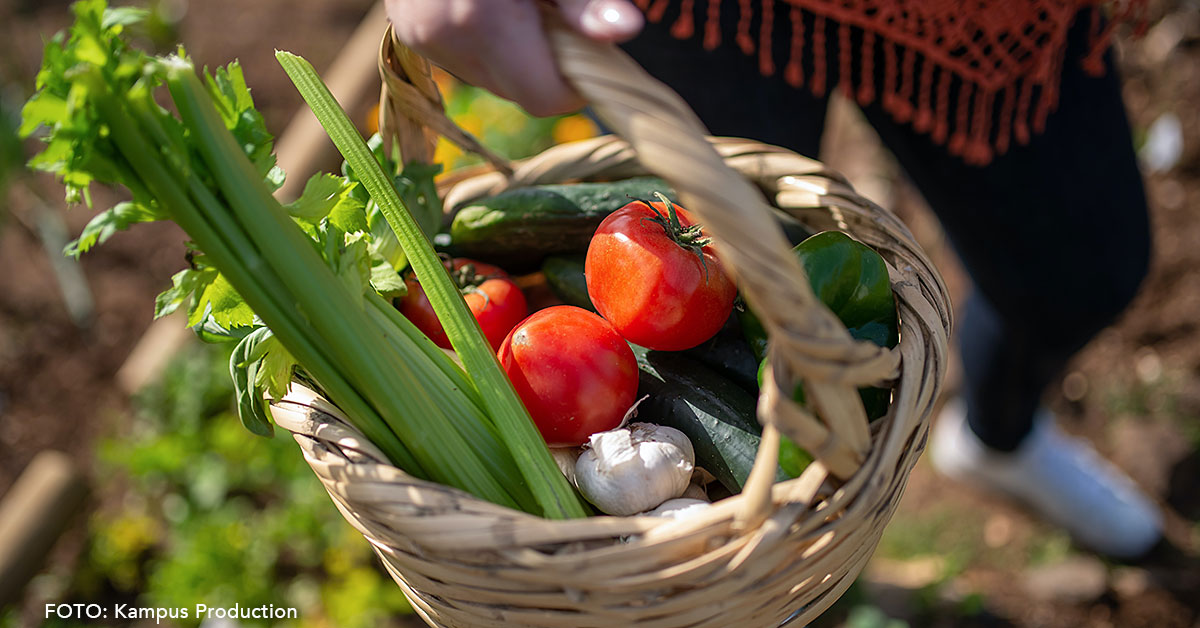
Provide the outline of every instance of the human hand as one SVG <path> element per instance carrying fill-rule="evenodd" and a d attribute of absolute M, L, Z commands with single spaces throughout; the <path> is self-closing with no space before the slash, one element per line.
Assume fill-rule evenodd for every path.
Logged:
<path fill-rule="evenodd" d="M 386 9 L 398 38 L 415 51 L 465 81 L 513 101 L 535 116 L 555 115 L 580 109 L 585 103 L 560 75 L 543 28 L 537 0 L 386 0 Z M 556 6 L 568 26 L 594 40 L 617 42 L 632 38 L 641 28 L 644 20 L 640 12 L 629 0 L 557 0 Z"/>

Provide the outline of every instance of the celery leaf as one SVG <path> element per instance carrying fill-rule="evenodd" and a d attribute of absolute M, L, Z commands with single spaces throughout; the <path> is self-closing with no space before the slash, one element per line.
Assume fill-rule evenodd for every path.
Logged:
<path fill-rule="evenodd" d="M 276 166 L 276 158 L 273 152 L 273 137 L 267 129 L 263 116 L 256 109 L 239 63 L 235 61 L 224 67 L 218 67 L 216 71 L 211 73 L 206 70 L 204 74 L 207 89 L 225 125 L 231 132 L 272 192 L 283 184 L 283 171 Z"/>
<path fill-rule="evenodd" d="M 352 194 L 356 184 L 336 175 L 323 173 L 312 176 L 306 183 L 301 197 L 285 206 L 291 216 L 315 225 L 326 218 L 341 231 L 351 233 L 369 229 L 363 201 Z"/>
<path fill-rule="evenodd" d="M 129 228 L 132 224 L 162 220 L 166 215 L 157 208 L 133 202 L 122 202 L 107 210 L 98 214 L 89 221 L 77 239 L 67 245 L 63 252 L 68 256 L 77 258 L 95 246 L 103 243 L 116 233 Z"/>
<path fill-rule="evenodd" d="M 254 313 L 223 275 L 217 274 L 213 280 L 195 293 L 197 295 L 189 315 L 188 326 L 194 326 L 202 322 L 207 314 L 223 328 L 251 326 L 255 323 Z"/>
<path fill-rule="evenodd" d="M 265 400 L 262 387 L 258 383 L 260 370 L 263 365 L 263 357 L 268 348 L 267 343 L 275 337 L 267 327 L 260 327 L 249 334 L 238 343 L 231 354 L 229 366 L 235 393 L 239 418 L 245 427 L 254 434 L 270 438 L 274 433 L 270 412 Z"/>

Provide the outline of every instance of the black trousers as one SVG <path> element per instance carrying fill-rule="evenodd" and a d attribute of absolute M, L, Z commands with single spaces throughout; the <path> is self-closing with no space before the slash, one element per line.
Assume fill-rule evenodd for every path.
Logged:
<path fill-rule="evenodd" d="M 960 315 L 956 334 L 963 358 L 968 421 L 978 436 L 992 448 L 1014 450 L 1033 427 L 1033 415 L 1047 386 L 1058 377 L 1073 354 L 1114 321 L 1131 300 L 1149 267 L 1150 241 L 1147 206 L 1116 71 L 1109 57 L 1104 75 L 1091 77 L 1079 66 L 1086 44 L 1087 15 L 1072 27 L 1062 78 L 1060 101 L 1042 134 L 1034 135 L 1028 145 L 1015 145 L 985 166 L 970 166 L 906 124 L 898 123 L 876 103 L 866 106 L 864 114 L 932 207 L 976 286 Z M 669 13 L 624 47 L 652 74 L 680 93 L 714 134 L 746 137 L 816 156 L 828 103 L 803 88 L 793 88 L 780 77 L 762 77 L 756 56 L 745 56 L 734 43 L 737 3 L 724 2 L 723 44 L 714 51 L 704 51 L 699 36 L 680 42 L 666 32 L 678 13 Z M 786 50 L 775 50 L 776 67 L 784 67 Z M 838 56 L 832 52 L 825 56 L 833 66 Z M 831 66 L 828 77 L 838 77 L 837 68 Z M 782 31 L 774 41 L 788 41 Z M 836 41 L 831 29 L 825 41 Z"/>

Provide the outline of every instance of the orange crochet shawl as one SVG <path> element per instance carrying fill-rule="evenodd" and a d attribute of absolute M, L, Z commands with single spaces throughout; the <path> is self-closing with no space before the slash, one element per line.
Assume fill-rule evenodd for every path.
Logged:
<path fill-rule="evenodd" d="M 1108 4 L 1107 22 L 1102 20 L 1099 8 L 1092 12 L 1090 50 L 1082 61 L 1086 70 L 1097 75 L 1104 71 L 1103 57 L 1115 24 L 1128 19 L 1138 23 L 1146 0 L 957 0 L 723 0 L 740 2 L 736 44 L 747 55 L 757 54 L 761 73 L 768 76 L 780 71 L 772 54 L 773 23 L 779 18 L 790 20 L 790 54 L 781 76 L 794 87 L 806 85 L 816 96 L 824 95 L 830 82 L 838 82 L 846 95 L 865 105 L 879 97 L 881 105 L 899 122 L 908 123 L 969 163 L 984 164 L 1007 150 L 1013 139 L 1023 145 L 1044 128 L 1047 116 L 1057 106 L 1058 86 L 1068 30 L 1079 10 Z M 670 29 L 675 38 L 686 39 L 695 35 L 694 0 L 635 0 L 651 21 L 660 22 L 671 4 L 677 2 L 681 13 Z M 711 50 L 721 45 L 720 0 L 706 0 L 707 4 L 702 32 L 704 48 Z M 827 77 L 826 21 L 836 24 L 837 77 Z M 885 78 L 881 86 L 873 81 L 875 46 L 882 46 Z M 862 53 L 852 62 L 851 28 L 862 29 Z M 956 77 L 962 82 L 957 97 L 951 99 L 951 81 Z M 811 75 L 805 77 L 801 60 L 811 54 Z M 805 36 L 805 12 L 811 17 L 811 36 Z M 858 85 L 852 84 L 852 63 L 857 63 Z M 752 31 L 754 11 L 760 12 L 756 32 Z"/>

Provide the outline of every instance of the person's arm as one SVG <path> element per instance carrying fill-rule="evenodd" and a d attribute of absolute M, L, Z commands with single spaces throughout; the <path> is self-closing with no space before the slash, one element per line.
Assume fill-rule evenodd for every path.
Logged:
<path fill-rule="evenodd" d="M 564 81 L 559 74 L 542 27 L 537 0 L 387 0 L 386 9 L 399 39 L 414 50 L 463 80 L 514 101 L 534 115 L 542 116 L 576 111 L 584 105 L 582 99 Z M 587 36 L 600 41 L 624 41 L 639 32 L 644 21 L 640 12 L 629 0 L 558 0 L 555 4 L 568 25 Z"/>

